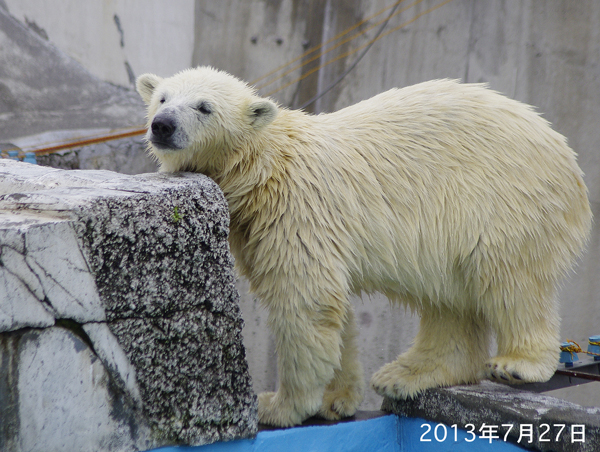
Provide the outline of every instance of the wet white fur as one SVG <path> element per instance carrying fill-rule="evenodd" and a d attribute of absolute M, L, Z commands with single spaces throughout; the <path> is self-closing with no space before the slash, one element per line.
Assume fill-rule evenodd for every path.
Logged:
<path fill-rule="evenodd" d="M 251 289 L 269 310 L 269 324 L 275 336 L 278 356 L 279 386 L 277 392 L 259 395 L 259 421 L 282 426 L 296 424 L 317 413 L 329 419 L 352 415 L 362 400 L 363 377 L 355 342 L 356 328 L 348 294 L 378 291 L 412 308 L 421 315 L 421 328 L 411 349 L 377 372 L 370 383 L 379 394 L 399 398 L 411 397 L 428 387 L 477 382 L 482 376 L 508 382 L 546 381 L 557 366 L 559 321 L 555 296 L 555 285 L 581 251 L 590 228 L 591 215 L 585 186 L 572 149 L 532 108 L 481 86 L 442 79 L 388 91 L 340 111 L 316 116 L 281 108 L 229 74 L 206 67 L 185 71 L 166 79 L 144 74 L 138 81 L 138 90 L 148 105 L 149 122 L 158 112 L 169 113 L 181 125 L 180 151 L 152 149 L 164 171 L 190 170 L 205 173 L 220 184 L 231 210 L 230 244 L 240 273 L 249 278 Z M 192 107 L 205 100 L 214 108 L 210 115 L 199 115 Z M 488 340 L 491 331 L 497 336 L 498 354 L 490 360 Z"/>

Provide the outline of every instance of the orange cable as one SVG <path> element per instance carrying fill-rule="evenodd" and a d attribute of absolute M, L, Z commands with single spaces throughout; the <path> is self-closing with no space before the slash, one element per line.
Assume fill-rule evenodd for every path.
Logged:
<path fill-rule="evenodd" d="M 38 155 L 50 154 L 59 150 L 68 149 L 76 147 L 88 146 L 89 145 L 114 140 L 136 136 L 146 133 L 147 128 L 139 128 L 131 131 L 105 135 L 104 136 L 58 144 L 59 145 L 48 146 L 31 151 Z"/>

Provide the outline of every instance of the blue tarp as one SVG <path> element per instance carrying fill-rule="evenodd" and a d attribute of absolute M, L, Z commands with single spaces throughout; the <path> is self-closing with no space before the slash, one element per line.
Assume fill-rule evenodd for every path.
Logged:
<path fill-rule="evenodd" d="M 361 421 L 348 422 L 325 426 L 311 426 L 259 432 L 256 439 L 225 442 L 193 447 L 188 446 L 166 447 L 152 450 L 155 452 L 321 452 L 468 452 L 519 452 L 525 449 L 503 441 L 503 435 L 492 426 L 487 432 L 479 427 L 471 432 L 445 425 L 433 423 L 422 419 L 404 418 L 393 415 Z"/>

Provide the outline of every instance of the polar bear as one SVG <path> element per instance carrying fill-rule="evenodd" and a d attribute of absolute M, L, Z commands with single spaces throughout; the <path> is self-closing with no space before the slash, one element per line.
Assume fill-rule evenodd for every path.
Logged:
<path fill-rule="evenodd" d="M 148 107 L 147 141 L 163 172 L 198 171 L 216 180 L 230 205 L 230 244 L 238 269 L 269 311 L 268 322 L 276 341 L 279 380 L 277 392 L 259 394 L 259 422 L 281 426 L 295 425 L 314 415 L 335 419 L 353 415 L 363 398 L 363 372 L 357 355 L 355 318 L 347 296 L 352 293 L 380 292 L 420 314 L 420 329 L 411 348 L 373 375 L 371 385 L 381 396 L 409 399 L 427 388 L 478 382 L 483 377 L 509 383 L 548 381 L 557 366 L 559 347 L 559 321 L 554 286 L 582 251 L 590 228 L 591 214 L 585 185 L 574 154 L 562 136 L 529 107 L 480 85 L 440 79 L 386 92 L 334 113 L 314 115 L 281 107 L 235 77 L 206 66 L 163 78 L 148 73 L 138 78 L 136 88 Z M 489 337 L 493 331 L 497 341 L 497 356 L 490 358 Z"/>

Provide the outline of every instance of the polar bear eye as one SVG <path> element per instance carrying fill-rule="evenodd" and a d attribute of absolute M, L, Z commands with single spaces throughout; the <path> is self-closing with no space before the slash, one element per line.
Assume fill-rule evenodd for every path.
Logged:
<path fill-rule="evenodd" d="M 201 102 L 195 109 L 199 112 L 205 115 L 207 115 L 211 113 L 212 111 L 209 105 L 205 102 Z"/>
<path fill-rule="evenodd" d="M 167 99 L 163 96 L 160 100 L 160 102 L 159 100 L 160 104 L 164 104 L 166 100 Z"/>

